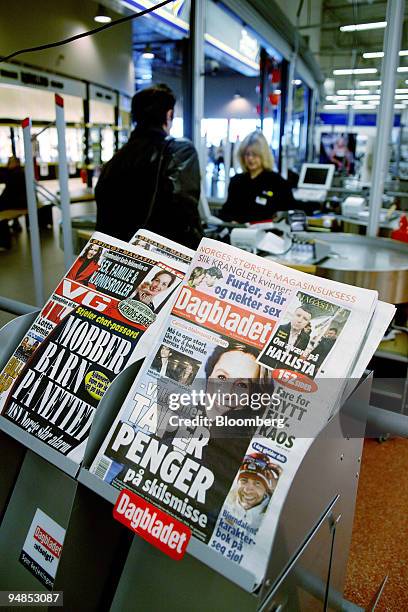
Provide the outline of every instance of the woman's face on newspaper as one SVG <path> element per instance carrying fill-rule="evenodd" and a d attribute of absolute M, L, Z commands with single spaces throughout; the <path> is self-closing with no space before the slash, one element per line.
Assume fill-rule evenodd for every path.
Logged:
<path fill-rule="evenodd" d="M 86 256 L 88 259 L 92 259 L 98 252 L 98 246 L 94 245 L 91 245 L 88 250 Z"/>
<path fill-rule="evenodd" d="M 153 279 L 150 285 L 150 289 L 149 289 L 151 294 L 156 295 L 170 286 L 172 279 L 170 275 L 166 273 L 162 273 Z"/>
<path fill-rule="evenodd" d="M 240 394 L 249 394 L 251 387 L 251 380 L 259 378 L 259 366 L 254 355 L 237 350 L 224 352 L 216 363 L 208 379 L 208 387 L 207 391 L 214 392 L 218 389 L 221 396 L 224 396 L 224 402 L 214 404 L 214 410 L 216 414 L 222 414 L 231 410 L 242 407 L 237 400 Z"/>

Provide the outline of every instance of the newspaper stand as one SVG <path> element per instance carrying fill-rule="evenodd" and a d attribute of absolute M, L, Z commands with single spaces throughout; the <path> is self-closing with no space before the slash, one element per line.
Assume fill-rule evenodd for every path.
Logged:
<path fill-rule="evenodd" d="M 24 453 L 19 443 L 29 448 L 11 497 L 2 490 L 0 495 L 10 498 L 0 530 L 0 569 L 2 589 L 39 589 L 39 582 L 18 562 L 19 552 L 36 508 L 48 513 L 66 530 L 64 545 L 53 589 L 64 591 L 64 607 L 69 610 L 96 609 L 155 611 L 164 607 L 168 611 L 235 610 L 341 610 L 343 605 L 342 594 L 352 526 L 360 460 L 372 378 L 362 381 L 353 391 L 338 414 L 330 421 L 311 446 L 297 472 L 281 511 L 275 538 L 271 545 L 266 572 L 260 584 L 256 584 L 253 574 L 233 563 L 194 538 L 190 542 L 185 558 L 180 562 L 173 561 L 114 521 L 111 512 L 119 491 L 89 472 L 92 461 L 136 375 L 139 363 L 125 369 L 112 384 L 100 403 L 93 422 L 82 467 L 77 474 L 67 460 L 38 440 L 18 429 L 18 436 L 6 419 L 0 417 L 0 430 L 15 438 L 17 452 Z M 9 324 L 1 357 L 11 353 L 17 339 L 22 337 L 34 318 L 34 314 L 16 319 Z M 343 424 L 354 404 L 360 417 L 354 424 L 353 437 L 345 437 Z"/>
<path fill-rule="evenodd" d="M 0 521 L 1 521 L 26 452 L 26 449 L 16 440 L 0 430 L 0 461 L 2 466 L 0 480 Z M 22 338 L 36 317 L 37 312 L 21 316 L 7 323 L 0 331 L 0 371 L 4 368 L 17 343 L 17 339 Z"/>

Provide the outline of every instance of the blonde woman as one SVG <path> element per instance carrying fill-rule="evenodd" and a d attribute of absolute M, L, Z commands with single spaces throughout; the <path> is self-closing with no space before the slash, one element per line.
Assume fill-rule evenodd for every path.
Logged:
<path fill-rule="evenodd" d="M 260 221 L 270 219 L 279 211 L 296 208 L 295 201 L 289 183 L 278 174 L 273 171 L 273 157 L 267 142 L 261 131 L 255 131 L 246 136 L 239 148 L 238 154 L 239 160 L 243 173 L 235 175 L 230 181 L 227 200 L 221 210 L 220 217 L 225 221 L 242 223 Z"/>

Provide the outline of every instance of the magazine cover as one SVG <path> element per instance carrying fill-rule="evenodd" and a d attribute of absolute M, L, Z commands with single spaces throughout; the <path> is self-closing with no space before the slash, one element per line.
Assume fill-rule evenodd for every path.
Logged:
<path fill-rule="evenodd" d="M 377 303 L 377 293 L 314 277 L 209 239 L 202 239 L 162 333 L 157 339 L 89 470 L 117 489 L 130 489 L 189 526 L 194 536 L 231 561 L 248 569 L 261 579 L 281 508 L 299 464 L 315 436 L 325 424 L 361 348 Z M 265 354 L 279 344 L 273 340 L 279 339 L 281 353 Z M 329 335 L 334 327 L 337 333 L 334 341 Z"/>
<path fill-rule="evenodd" d="M 194 256 L 195 251 L 168 239 L 158 235 L 146 229 L 139 229 L 131 239 L 130 244 L 150 251 L 156 253 L 165 255 L 168 258 L 178 260 L 188 265 Z"/>
<path fill-rule="evenodd" d="M 323 365 L 343 330 L 351 311 L 347 308 L 303 292 L 297 292 L 289 304 L 281 323 L 268 342 L 259 360 L 266 367 L 276 369 L 291 370 L 313 379 L 318 375 L 319 371 L 324 375 Z"/>
<path fill-rule="evenodd" d="M 127 244 L 101 234 L 95 234 L 56 289 L 27 333 L 2 372 L 0 398 L 4 417 L 68 457 L 80 462 L 97 405 L 116 376 L 132 361 L 144 358 L 151 343 L 144 341 L 144 334 L 149 327 L 159 334 L 185 272 L 184 264 Z"/>

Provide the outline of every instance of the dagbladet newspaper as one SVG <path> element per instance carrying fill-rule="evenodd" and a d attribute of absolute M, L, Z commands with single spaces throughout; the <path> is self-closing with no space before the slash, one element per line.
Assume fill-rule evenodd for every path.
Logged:
<path fill-rule="evenodd" d="M 296 471 L 315 436 L 324 426 L 341 396 L 347 376 L 362 374 L 392 317 L 395 308 L 381 303 L 381 317 L 377 316 L 377 293 L 305 274 L 210 239 L 202 239 L 162 332 L 157 338 L 90 468 L 93 473 L 116 488 L 131 490 L 188 525 L 195 536 L 226 559 L 251 571 L 258 582 L 262 579 L 281 508 Z"/>
<path fill-rule="evenodd" d="M 177 290 L 185 275 L 188 266 L 181 259 L 164 257 L 162 253 L 148 251 L 99 233 L 95 233 L 49 299 L 0 374 L 0 404 L 3 416 L 15 425 L 76 462 L 81 462 L 95 411 L 101 399 L 115 377 L 131 362 L 144 358 L 151 346 L 150 336 L 143 336 L 148 329 L 153 336 L 159 334 L 177 294 Z"/>

